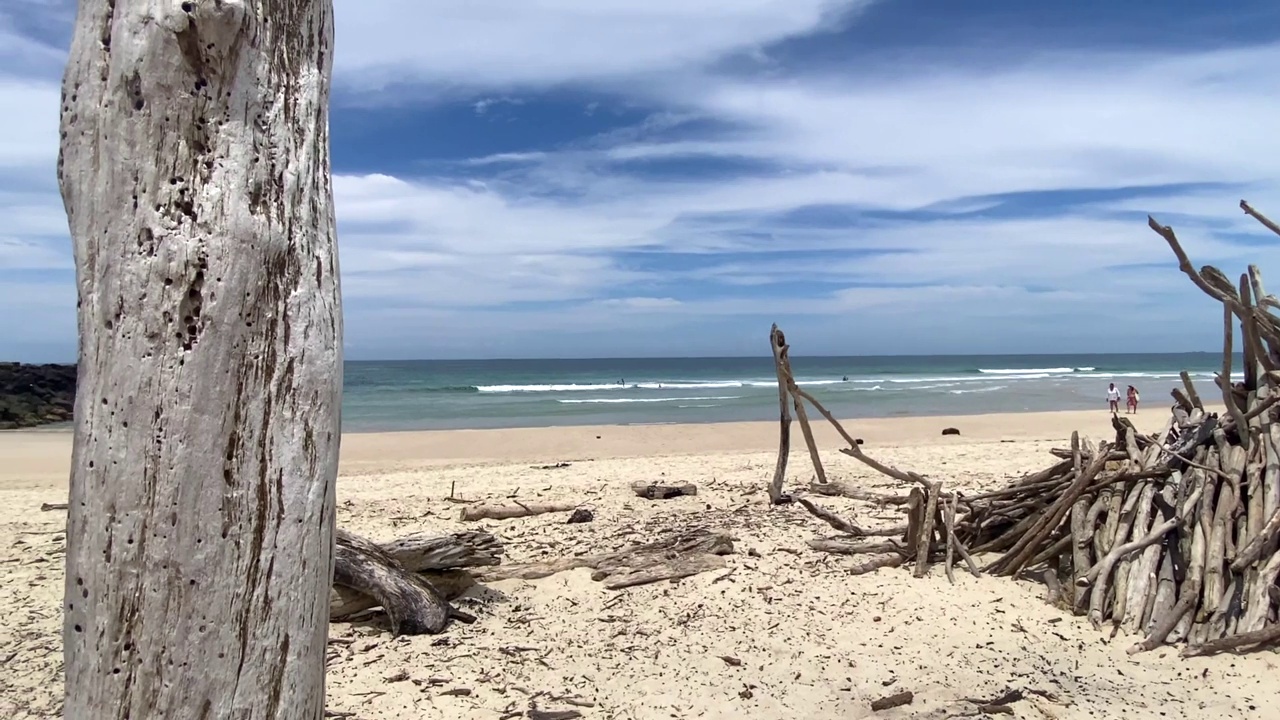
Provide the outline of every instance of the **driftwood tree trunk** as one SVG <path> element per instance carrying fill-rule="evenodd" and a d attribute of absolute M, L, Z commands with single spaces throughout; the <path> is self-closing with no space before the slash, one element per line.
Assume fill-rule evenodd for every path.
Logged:
<path fill-rule="evenodd" d="M 58 175 L 73 241 L 78 284 L 79 370 L 69 515 L 64 633 L 66 717 L 318 719 L 323 713 L 324 659 L 333 559 L 334 489 L 339 445 L 342 327 L 332 204 L 327 116 L 333 37 L 331 0 L 191 1 L 81 0 L 63 87 Z"/>

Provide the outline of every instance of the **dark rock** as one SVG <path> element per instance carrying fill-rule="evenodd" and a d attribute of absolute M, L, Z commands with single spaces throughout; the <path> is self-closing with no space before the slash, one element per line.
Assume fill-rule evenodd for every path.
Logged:
<path fill-rule="evenodd" d="M 960 431 L 956 428 L 952 427 L 949 427 L 942 430 L 942 436 L 953 435 L 960 435 Z"/>
<path fill-rule="evenodd" d="M 76 366 L 52 364 L 37 365 L 17 363 L 0 363 L 0 429 L 18 429 L 72 420 L 76 382 Z"/>
<path fill-rule="evenodd" d="M 585 523 L 594 521 L 594 515 L 589 509 L 583 508 L 577 508 L 571 515 L 567 521 L 568 524 Z"/>

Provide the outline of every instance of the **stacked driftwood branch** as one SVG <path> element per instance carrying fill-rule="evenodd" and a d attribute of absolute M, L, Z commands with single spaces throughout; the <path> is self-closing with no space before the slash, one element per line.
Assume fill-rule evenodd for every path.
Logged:
<path fill-rule="evenodd" d="M 733 540 L 728 534 L 703 528 L 678 529 L 652 542 L 635 545 L 617 551 L 520 564 L 501 564 L 505 549 L 497 538 L 485 531 L 464 531 L 438 536 L 415 534 L 380 545 L 341 529 L 337 531 L 334 584 L 331 596 L 330 619 L 347 621 L 379 607 L 387 614 L 393 634 L 441 633 L 451 619 L 472 623 L 475 618 L 449 604 L 476 584 L 511 579 L 536 579 L 579 568 L 593 569 L 593 579 L 614 590 L 681 578 L 725 567 L 724 556 L 734 552 Z"/>
<path fill-rule="evenodd" d="M 475 618 L 448 603 L 476 583 L 463 569 L 499 565 L 504 549 L 500 541 L 485 531 L 465 531 L 443 536 L 412 535 L 381 545 L 339 528 L 336 533 L 334 587 L 331 593 L 330 617 L 335 620 L 346 619 L 380 605 L 387 614 L 394 635 L 442 632 L 451 618 L 470 623 Z"/>
<path fill-rule="evenodd" d="M 860 528 L 799 497 L 806 509 L 846 534 L 844 538 L 812 541 L 814 549 L 875 556 L 856 572 L 914 561 L 917 577 L 941 557 L 950 571 L 952 552 L 995 555 L 984 564 L 989 574 L 1019 577 L 1031 574 L 1047 583 L 1050 601 L 1089 618 L 1094 625 L 1146 636 L 1129 650 L 1136 653 L 1170 643 L 1185 642 L 1184 656 L 1254 648 L 1280 641 L 1280 585 L 1280 413 L 1280 301 L 1265 292 L 1260 271 L 1252 265 L 1236 284 L 1214 267 L 1194 269 L 1172 229 L 1150 219 L 1148 224 L 1167 241 L 1190 280 L 1224 305 L 1223 367 L 1215 379 L 1226 413 L 1208 412 L 1186 372 L 1165 428 L 1153 437 L 1141 434 L 1124 418 L 1113 415 L 1114 439 L 1096 445 L 1073 434 L 1071 448 L 1054 451 L 1061 460 L 1000 490 L 973 495 L 944 491 L 942 484 L 871 460 L 823 406 L 794 384 L 782 333 L 775 326 L 770 334 L 778 372 L 782 416 L 781 451 L 770 493 L 776 503 L 788 500 L 781 487 L 789 439 L 787 401 L 790 397 L 818 473 L 810 491 L 905 507 L 908 523 L 885 533 L 890 537 L 872 543 Z M 878 496 L 826 479 L 801 402 L 806 400 L 827 417 L 850 446 L 841 451 L 892 477 L 914 486 L 906 497 Z M 1242 382 L 1232 382 L 1233 353 L 1238 344 L 1243 353 Z M 1242 200 L 1242 209 L 1279 235 L 1280 228 Z"/>
<path fill-rule="evenodd" d="M 943 492 L 943 483 L 931 481 L 916 473 L 898 470 L 867 455 L 834 415 L 809 393 L 798 386 L 791 371 L 788 346 L 782 331 L 774 324 L 770 334 L 779 385 L 780 405 L 780 448 L 774 475 L 769 487 L 771 502 L 781 504 L 796 501 L 811 513 L 847 535 L 842 538 L 811 540 L 810 545 L 815 549 L 831 553 L 872 556 L 852 570 L 856 575 L 884 567 L 896 567 L 913 560 L 915 576 L 922 576 L 932 562 L 944 561 L 947 575 L 951 578 L 954 559 L 958 554 L 976 576 L 978 570 L 963 541 L 956 537 L 956 496 Z M 817 477 L 808 489 L 813 493 L 831 496 L 844 496 L 880 504 L 905 506 L 909 521 L 904 526 L 868 532 L 803 497 L 785 494 L 782 488 L 788 462 L 790 433 L 790 409 L 794 409 Z M 828 481 L 806 411 L 806 402 L 827 419 L 849 446 L 840 451 L 895 479 L 917 485 L 906 498 L 878 495 L 844 483 Z M 884 539 L 867 541 L 867 536 L 877 536 Z"/>

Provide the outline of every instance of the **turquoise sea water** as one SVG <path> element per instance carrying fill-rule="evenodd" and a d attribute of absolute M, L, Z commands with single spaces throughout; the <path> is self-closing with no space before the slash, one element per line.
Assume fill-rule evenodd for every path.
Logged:
<path fill-rule="evenodd" d="M 685 423 L 777 419 L 777 387 L 771 356 L 751 358 L 710 358 L 347 362 L 342 425 L 348 431 L 515 427 L 597 424 Z M 1211 379 L 1222 358 L 1212 353 L 1178 354 L 847 357 L 793 357 L 792 364 L 797 381 L 840 417 L 918 416 L 1104 408 L 1107 383 L 1137 386 L 1145 406 L 1166 406 L 1181 369 L 1189 370 L 1206 397 L 1219 395 Z"/>

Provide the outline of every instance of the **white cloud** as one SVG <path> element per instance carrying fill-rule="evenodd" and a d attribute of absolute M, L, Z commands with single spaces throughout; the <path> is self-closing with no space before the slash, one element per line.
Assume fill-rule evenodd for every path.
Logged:
<path fill-rule="evenodd" d="M 802 194 L 837 200 L 840 194 L 885 207 L 916 207 L 961 196 L 1019 191 L 1213 181 L 1250 182 L 1276 177 L 1271 160 L 1280 150 L 1280 139 L 1263 120 L 1280 110 L 1280 80 L 1269 70 L 1280 62 L 1280 44 L 1249 49 L 1156 56 L 1147 53 L 1051 55 L 1014 67 L 990 68 L 919 66 L 888 75 L 850 73 L 848 68 L 819 77 L 780 81 L 692 79 L 686 84 L 654 86 L 650 91 L 707 116 L 738 123 L 743 129 L 729 139 L 667 145 L 638 145 L 613 152 L 630 156 L 703 154 L 770 159 L 787 165 L 816 164 L 834 169 L 818 181 L 826 189 L 804 188 Z M 783 191 L 792 183 L 769 181 Z"/>
<path fill-rule="evenodd" d="M 1226 243 L 1222 232 L 1266 233 L 1238 212 L 1236 189 L 1195 189 L 1142 199 L 1101 201 L 1030 217 L 1000 217 L 996 201 L 964 199 L 986 194 L 1177 183 L 1243 183 L 1260 199 L 1280 189 L 1274 169 L 1266 163 L 1280 144 L 1257 119 L 1280 111 L 1276 84 L 1257 70 L 1280 57 L 1280 47 L 1243 52 L 1214 52 L 1182 57 L 1136 55 L 1105 58 L 1048 59 L 1009 70 L 922 72 L 919 77 L 833 81 L 829 77 L 760 83 L 702 77 L 696 93 L 671 84 L 662 89 L 684 114 L 669 116 L 662 126 L 697 116 L 737 122 L 744 130 L 707 140 L 645 145 L 644 132 L 615 134 L 614 140 L 520 158 L 521 166 L 478 187 L 396 181 L 403 210 L 387 206 L 385 192 L 361 217 L 405 220 L 399 242 L 451 251 L 458 258 L 532 250 L 567 257 L 643 248 L 688 252 L 772 251 L 775 258 L 715 263 L 668 272 L 667 278 L 742 287 L 771 285 L 788 278 L 853 283 L 939 284 L 939 291 L 857 288 L 833 294 L 829 303 L 735 300 L 683 303 L 682 317 L 779 313 L 822 314 L 825 306 L 859 310 L 886 304 L 922 315 L 936 302 L 947 305 L 953 323 L 970 328 L 1002 313 L 1104 313 L 1124 309 L 1113 324 L 1099 328 L 1103 338 L 1133 338 L 1176 308 L 1199 308 L 1200 298 L 1173 269 L 1168 248 L 1143 225 L 1142 210 L 1170 213 L 1197 262 L 1222 262 L 1229 273 L 1278 253 Z M 656 180 L 619 172 L 613 163 L 640 158 L 702 156 L 752 158 L 791 171 L 700 180 Z M 847 228 L 807 227 L 780 223 L 769 214 L 823 204 L 906 211 L 930 206 L 973 216 L 923 223 L 881 220 Z M 1106 267 L 1165 264 L 1167 271 L 1125 270 L 1120 288 L 1098 288 Z M 787 251 L 848 250 L 848 259 L 796 259 Z M 546 283 L 585 289 L 551 270 Z M 898 253 L 861 256 L 864 249 L 894 249 Z M 469 287 L 477 293 L 485 286 L 483 271 Z M 343 197 L 348 213 L 360 209 Z"/>
<path fill-rule="evenodd" d="M 341 81 L 356 90 L 413 80 L 446 86 L 499 87 L 518 85 L 549 86 L 572 82 L 595 81 L 703 66 L 733 52 L 744 51 L 828 26 L 867 4 L 869 0 L 616 0 L 604 2 L 573 0 L 476 0 L 445 5 L 407 0 L 339 0 L 334 4 L 338 51 L 335 57 Z"/>
<path fill-rule="evenodd" d="M 601 305 L 610 308 L 617 308 L 625 310 L 640 310 L 644 311 L 661 310 L 670 310 L 682 306 L 682 302 L 674 298 L 668 297 L 629 297 L 627 298 L 612 298 L 600 301 Z"/>
<path fill-rule="evenodd" d="M 75 4 L 67 0 L 7 0 L 0 10 L 0 67 L 8 74 L 30 77 L 55 78 L 60 74 L 65 63 L 66 49 L 32 35 L 32 28 L 67 30 L 75 14 Z"/>
<path fill-rule="evenodd" d="M 488 98 L 483 98 L 473 103 L 473 109 L 477 115 L 485 115 L 490 109 L 503 104 L 518 106 L 525 104 L 523 100 L 518 98 L 502 97 L 490 97 Z"/>

